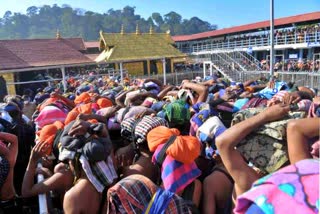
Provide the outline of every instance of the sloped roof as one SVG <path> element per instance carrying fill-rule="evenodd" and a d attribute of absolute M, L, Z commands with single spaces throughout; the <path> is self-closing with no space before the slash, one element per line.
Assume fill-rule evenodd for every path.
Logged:
<path fill-rule="evenodd" d="M 244 25 L 217 30 L 200 33 L 189 35 L 181 35 L 173 36 L 172 39 L 176 42 L 194 40 L 212 37 L 220 36 L 228 34 L 244 32 L 253 30 L 257 30 L 263 28 L 269 28 L 270 26 L 270 22 L 271 21 L 267 20 L 266 21 L 258 22 Z M 275 27 L 279 26 L 283 26 L 295 23 L 308 22 L 306 21 L 320 20 L 320 12 L 312 12 L 314 13 L 310 13 L 293 16 L 282 18 L 275 19 L 274 23 Z"/>
<path fill-rule="evenodd" d="M 85 43 L 82 38 L 60 38 L 61 41 L 70 46 L 79 51 L 85 51 L 86 49 Z"/>
<path fill-rule="evenodd" d="M 173 46 L 174 42 L 171 38 L 170 34 L 164 33 L 138 33 L 140 34 L 132 33 L 104 33 L 100 32 L 100 50 L 106 50 L 106 52 L 101 53 L 106 55 L 105 61 L 109 62 L 124 61 L 135 61 L 150 59 L 170 58 L 175 57 L 182 57 L 186 56 Z"/>
<path fill-rule="evenodd" d="M 0 40 L 0 70 L 6 70 L 11 69 L 47 66 L 63 65 L 78 64 L 93 63 L 94 62 L 79 51 L 79 49 L 85 48 L 82 39 L 24 39 L 20 40 Z M 82 45 L 76 43 L 78 42 L 82 43 Z"/>
<path fill-rule="evenodd" d="M 100 44 L 98 41 L 88 41 L 84 42 L 86 48 L 99 48 Z"/>
<path fill-rule="evenodd" d="M 18 57 L 0 43 L 0 70 L 15 69 L 29 67 L 28 63 L 27 63 Z"/>

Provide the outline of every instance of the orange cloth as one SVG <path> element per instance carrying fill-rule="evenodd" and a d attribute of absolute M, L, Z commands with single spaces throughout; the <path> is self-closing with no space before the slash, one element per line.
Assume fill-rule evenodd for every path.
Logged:
<path fill-rule="evenodd" d="M 38 143 L 46 143 L 50 145 L 48 151 L 47 150 L 47 155 L 50 155 L 52 151 L 53 144 L 55 137 L 56 134 L 58 130 L 60 130 L 64 128 L 64 124 L 62 122 L 58 121 L 57 121 L 52 124 L 44 126 L 37 134 L 39 135 L 38 141 L 40 142 Z"/>
<path fill-rule="evenodd" d="M 113 105 L 112 101 L 106 98 L 99 98 L 96 103 L 97 103 L 100 109 L 113 106 Z"/>
<path fill-rule="evenodd" d="M 251 93 L 254 93 L 254 91 L 253 87 L 247 86 L 249 87 L 245 87 L 245 91 L 247 91 Z"/>
<path fill-rule="evenodd" d="M 91 97 L 89 93 L 88 92 L 84 92 L 82 93 L 78 96 L 75 98 L 74 103 L 77 105 L 81 103 L 87 104 L 87 103 L 91 102 Z"/>
<path fill-rule="evenodd" d="M 154 152 L 158 146 L 167 142 L 169 138 L 173 135 L 177 135 L 175 141 L 167 148 L 166 154 L 169 155 L 176 160 L 186 164 L 191 164 L 200 154 L 201 145 L 199 141 L 196 137 L 190 136 L 181 136 L 179 130 L 175 129 L 170 129 L 164 126 L 160 126 L 153 129 L 148 133 L 147 138 L 148 146 L 151 152 Z"/>
<path fill-rule="evenodd" d="M 87 103 L 89 104 L 84 104 L 80 106 L 76 107 L 69 112 L 67 116 L 65 121 L 65 125 L 69 124 L 71 122 L 77 118 L 77 117 L 80 113 L 85 114 L 90 114 L 92 113 L 91 104 L 92 103 Z"/>

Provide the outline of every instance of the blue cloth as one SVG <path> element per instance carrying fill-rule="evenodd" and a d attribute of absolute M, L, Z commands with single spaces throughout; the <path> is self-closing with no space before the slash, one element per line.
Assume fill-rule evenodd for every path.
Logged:
<path fill-rule="evenodd" d="M 149 214 L 165 214 L 165 212 L 170 202 L 170 201 L 174 195 L 175 194 L 169 191 L 165 190 L 164 190 L 160 188 L 156 191 L 155 195 L 156 194 L 151 207 L 149 211 Z M 147 211 L 143 212 L 146 213 L 146 212 Z"/>
<path fill-rule="evenodd" d="M 219 97 L 221 98 L 226 92 L 226 90 L 224 89 L 220 89 L 219 92 Z"/>
<path fill-rule="evenodd" d="M 160 102 L 153 103 L 151 107 L 152 110 L 153 108 L 153 110 L 158 112 L 158 111 L 162 110 L 163 105 L 164 107 L 165 102 L 163 101 L 158 101 Z"/>
<path fill-rule="evenodd" d="M 259 206 L 257 206 L 254 202 L 248 209 L 246 212 L 246 214 L 264 214 L 264 213 Z"/>
<path fill-rule="evenodd" d="M 245 99 L 239 99 L 235 102 L 233 106 L 233 110 L 232 112 L 234 113 L 239 111 L 249 100 L 248 98 L 243 98 Z"/>
<path fill-rule="evenodd" d="M 161 118 L 165 118 L 166 116 L 166 114 L 164 110 L 163 110 L 159 112 L 158 112 L 156 116 Z"/>
<path fill-rule="evenodd" d="M 16 111 L 21 111 L 17 105 L 12 104 L 8 103 L 10 104 L 5 105 L 3 109 L 5 111 L 11 113 L 9 112 Z"/>
<path fill-rule="evenodd" d="M 286 83 L 287 82 L 283 82 L 277 81 L 279 82 L 275 82 L 275 84 L 274 88 L 269 88 L 267 87 L 262 90 L 258 92 L 259 97 L 263 98 L 270 99 L 277 93 L 282 90 L 289 90 L 289 88 Z"/>
<path fill-rule="evenodd" d="M 83 86 L 79 86 L 77 89 L 77 90 L 76 94 L 79 95 L 84 92 L 86 92 L 90 90 L 92 88 L 88 85 L 82 85 Z"/>

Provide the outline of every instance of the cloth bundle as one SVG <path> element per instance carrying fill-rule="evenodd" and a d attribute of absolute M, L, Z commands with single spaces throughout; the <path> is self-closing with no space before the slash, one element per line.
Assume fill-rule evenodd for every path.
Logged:
<path fill-rule="evenodd" d="M 163 112 L 164 110 L 165 115 L 169 122 L 178 125 L 183 125 L 189 121 L 190 119 L 190 115 L 189 106 L 185 101 L 181 100 L 177 100 L 173 102 L 168 104 L 163 107 Z"/>
<path fill-rule="evenodd" d="M 158 187 L 150 180 L 146 177 L 141 175 L 136 174 L 127 177 L 121 180 L 116 184 L 108 190 L 107 202 L 108 204 L 108 209 L 107 213 L 126 214 L 146 213 L 151 214 L 190 214 L 192 213 L 189 207 L 185 200 L 178 196 L 174 194 L 170 194 L 170 197 L 160 197 L 164 196 L 163 192 L 165 192 Z"/>
<path fill-rule="evenodd" d="M 319 196 L 318 192 L 319 188 L 319 160 L 305 159 L 281 169 L 274 173 L 266 176 L 256 181 L 253 185 L 252 189 L 243 194 L 238 197 L 234 213 L 240 214 L 244 213 L 248 214 L 265 213 L 263 214 L 283 213 L 287 212 L 289 208 L 293 208 L 295 213 L 301 213 L 310 214 L 319 213 Z M 261 212 L 257 212 L 258 209 Z"/>
<path fill-rule="evenodd" d="M 298 119 L 306 117 L 306 112 L 298 112 L 289 112 L 288 116 L 279 121 L 270 122 L 259 127 L 253 132 L 243 139 L 237 146 L 237 150 L 243 154 L 247 161 L 253 162 L 255 167 L 259 168 L 262 172 L 271 173 L 279 169 L 282 165 L 288 161 L 286 138 L 286 125 L 290 119 Z M 252 109 L 243 110 L 235 114 L 231 124 L 234 125 L 251 117 L 258 114 L 264 110 L 264 108 L 250 108 Z"/>
<path fill-rule="evenodd" d="M 200 149 L 201 145 L 197 138 L 192 136 L 179 136 L 180 132 L 176 129 L 170 129 L 166 127 L 160 126 L 150 131 L 147 137 L 147 140 L 150 151 L 155 153 L 152 158 L 153 163 L 158 164 L 161 168 L 161 176 L 165 189 L 172 192 L 176 193 L 183 190 L 186 186 L 194 181 L 201 173 L 194 161 L 200 154 Z"/>
<path fill-rule="evenodd" d="M 144 143 L 147 138 L 147 136 L 148 132 L 155 128 L 159 126 L 168 126 L 168 124 L 166 120 L 162 118 L 158 117 L 144 116 L 144 117 L 139 119 L 132 117 L 124 120 L 121 124 L 121 136 L 128 140 L 139 144 Z"/>

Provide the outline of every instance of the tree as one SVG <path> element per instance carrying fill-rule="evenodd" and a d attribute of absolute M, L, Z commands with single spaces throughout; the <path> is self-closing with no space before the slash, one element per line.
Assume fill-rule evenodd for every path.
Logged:
<path fill-rule="evenodd" d="M 162 16 L 161 17 L 160 13 L 152 13 L 152 16 L 151 16 L 156 25 L 159 27 L 163 24 L 164 24 L 164 22 Z"/>
<path fill-rule="evenodd" d="M 10 11 L 6 11 L 3 17 L 3 18 L 5 21 L 10 19 L 10 18 L 12 14 L 12 12 Z"/>
<path fill-rule="evenodd" d="M 26 11 L 27 11 L 27 15 L 29 16 L 33 16 L 37 14 L 39 10 L 36 6 L 30 6 L 32 7 L 28 7 Z"/>
<path fill-rule="evenodd" d="M 135 13 L 135 7 L 127 6 L 120 10 L 109 9 L 106 13 L 102 14 L 92 11 L 88 11 L 78 8 L 73 8 L 69 5 L 58 6 L 57 4 L 51 5 L 44 5 L 40 7 L 31 6 L 27 9 L 25 14 L 17 13 L 12 14 L 11 10 L 6 12 L 0 22 L 0 39 L 25 38 L 51 38 L 55 37 L 57 28 L 60 30 L 62 37 L 76 37 L 83 36 L 84 40 L 98 40 L 100 30 L 108 32 L 119 32 L 123 24 L 125 32 L 129 33 L 135 32 L 137 23 L 141 32 L 149 32 L 150 26 L 153 26 L 155 32 L 165 32 L 170 29 L 172 35 L 197 33 L 216 29 L 216 25 L 213 25 L 196 17 L 189 19 L 182 19 L 182 16 L 173 11 L 167 14 L 162 17 L 160 13 L 154 12 L 150 17 L 146 19 Z"/>
<path fill-rule="evenodd" d="M 180 24 L 182 19 L 181 15 L 180 15 L 175 12 L 171 11 L 170 13 L 164 15 L 164 20 L 167 24 L 171 25 Z"/>

